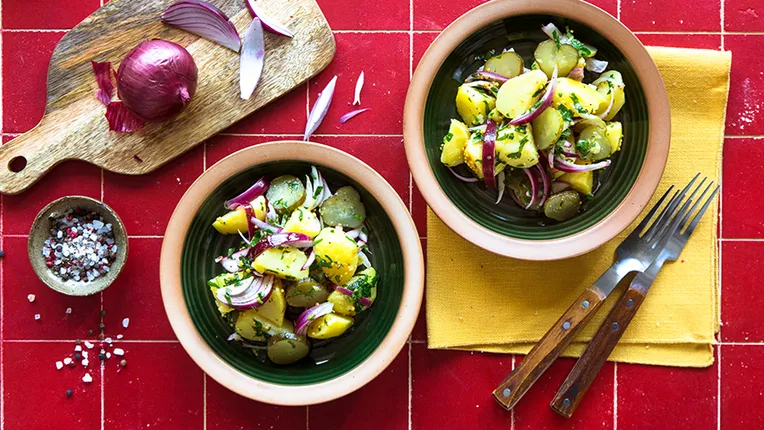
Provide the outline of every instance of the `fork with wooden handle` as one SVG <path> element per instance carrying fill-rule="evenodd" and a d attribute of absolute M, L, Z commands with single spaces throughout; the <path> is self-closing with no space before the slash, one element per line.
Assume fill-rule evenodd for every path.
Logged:
<path fill-rule="evenodd" d="M 697 175 L 681 192 L 677 191 L 655 219 L 654 217 L 672 190 L 673 186 L 666 192 L 638 226 L 616 249 L 617 258 L 615 263 L 587 289 L 581 295 L 568 309 L 511 373 L 493 392 L 494 399 L 505 409 L 510 410 L 573 340 L 577 334 L 593 316 L 607 297 L 626 275 L 634 271 L 644 271 L 659 256 L 660 248 L 656 246 L 666 234 L 668 226 L 672 220 L 671 215 L 680 204 L 699 175 Z"/>
<path fill-rule="evenodd" d="M 690 217 L 713 184 L 708 185 L 689 211 L 687 209 L 695 195 L 705 182 L 704 178 L 681 209 L 669 227 L 669 232 L 658 247 L 663 250 L 647 270 L 637 275 L 612 310 L 558 391 L 550 405 L 557 412 L 566 417 L 571 417 L 584 395 L 638 310 L 664 262 L 676 260 L 711 202 L 718 191 L 718 186 L 709 196 L 697 214 L 687 225 Z"/>

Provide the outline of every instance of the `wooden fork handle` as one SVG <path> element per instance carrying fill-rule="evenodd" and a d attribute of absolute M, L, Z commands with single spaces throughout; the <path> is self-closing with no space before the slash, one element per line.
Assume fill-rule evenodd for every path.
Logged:
<path fill-rule="evenodd" d="M 644 300 L 647 289 L 635 281 L 630 286 L 615 305 L 596 334 L 559 389 L 550 405 L 557 412 L 566 417 L 571 417 L 589 387 L 604 364 Z"/>
<path fill-rule="evenodd" d="M 493 395 L 497 402 L 506 410 L 510 410 L 530 388 L 572 341 L 581 329 L 597 311 L 607 296 L 596 287 L 592 286 L 585 290 L 579 297 L 567 310 L 501 384 L 493 391 Z"/>

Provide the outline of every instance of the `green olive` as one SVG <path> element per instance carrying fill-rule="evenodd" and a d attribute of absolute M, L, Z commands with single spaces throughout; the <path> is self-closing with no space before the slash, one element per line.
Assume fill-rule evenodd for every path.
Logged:
<path fill-rule="evenodd" d="M 354 188 L 347 186 L 338 189 L 336 193 L 322 204 L 319 210 L 322 220 L 326 226 L 335 226 L 340 225 L 347 228 L 356 228 L 361 226 L 366 217 L 366 211 L 359 194 Z"/>
<path fill-rule="evenodd" d="M 559 221 L 565 221 L 575 216 L 578 212 L 581 202 L 579 194 L 576 191 L 569 190 L 551 195 L 544 205 L 544 214 L 549 218 Z"/>
<path fill-rule="evenodd" d="M 327 300 L 329 293 L 328 289 L 324 286 L 310 278 L 305 278 L 288 287 L 286 293 L 286 301 L 290 306 L 299 307 L 310 307 L 318 303 L 321 303 Z"/>
<path fill-rule="evenodd" d="M 272 181 L 266 193 L 266 197 L 275 210 L 280 214 L 287 213 L 293 210 L 305 201 L 305 188 L 302 182 L 297 178 L 291 175 L 284 175 L 276 178 Z"/>
<path fill-rule="evenodd" d="M 268 341 L 267 348 L 267 354 L 269 358 L 273 363 L 283 365 L 291 364 L 296 362 L 307 356 L 310 351 L 310 345 L 305 337 L 289 333 L 273 335 Z"/>

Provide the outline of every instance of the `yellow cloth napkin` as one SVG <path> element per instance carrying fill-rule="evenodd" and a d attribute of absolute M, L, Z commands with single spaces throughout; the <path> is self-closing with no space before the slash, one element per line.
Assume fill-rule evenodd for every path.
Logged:
<path fill-rule="evenodd" d="M 615 248 L 634 228 L 642 217 L 616 238 L 599 249 L 579 257 L 555 262 L 530 262 L 501 257 L 472 245 L 455 234 L 430 211 L 428 217 L 426 310 L 429 347 L 526 354 L 583 290 L 613 263 Z M 665 265 L 641 308 L 610 357 L 614 361 L 673 366 L 704 367 L 713 364 L 713 346 L 719 325 L 719 303 L 717 251 L 717 204 L 712 204 L 678 261 Z M 672 134 L 670 155 L 661 183 L 650 205 L 672 184 L 684 186 L 698 171 L 717 182 L 721 175 L 721 158 L 731 56 L 729 52 L 673 48 L 651 47 L 650 51 L 664 79 L 671 106 Z M 579 356 L 627 284 L 622 283 L 564 354 L 568 356 Z M 704 69 L 702 74 L 694 73 L 700 68 Z"/>

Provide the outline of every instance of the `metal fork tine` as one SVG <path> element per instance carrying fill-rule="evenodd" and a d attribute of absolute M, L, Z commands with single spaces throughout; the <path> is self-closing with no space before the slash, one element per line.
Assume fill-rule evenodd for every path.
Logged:
<path fill-rule="evenodd" d="M 667 190 L 657 203 L 653 206 L 645 217 L 630 235 L 631 236 L 637 236 L 637 238 L 649 223 L 666 198 L 673 189 L 674 185 L 672 184 Z"/>
<path fill-rule="evenodd" d="M 679 227 L 683 218 L 688 211 L 689 207 L 693 200 L 689 199 L 688 198 L 677 212 L 675 216 L 668 220 L 667 226 L 662 226 L 668 228 L 662 228 L 659 234 L 656 235 L 655 242 L 653 248 L 657 245 L 664 246 L 667 241 L 671 239 L 671 238 Z"/>
<path fill-rule="evenodd" d="M 699 176 L 699 172 L 684 188 L 679 194 L 677 198 L 676 194 L 667 207 L 660 215 L 656 221 L 648 230 L 643 237 L 648 242 L 652 241 L 655 237 L 657 230 L 670 222 L 671 217 L 683 199 L 686 193 L 692 186 Z"/>
<path fill-rule="evenodd" d="M 680 198 L 681 190 L 676 190 L 674 194 L 667 204 L 660 213 L 657 218 L 652 224 L 644 233 L 641 237 L 645 238 L 655 230 L 656 226 L 660 224 L 667 214 L 673 212 L 677 202 Z"/>
<path fill-rule="evenodd" d="M 697 193 L 701 188 L 706 181 L 708 177 L 704 177 L 698 185 L 694 189 L 687 199 L 686 204 L 692 203 L 694 198 Z M 654 237 L 655 241 L 660 239 L 668 229 L 670 224 L 674 220 L 673 218 L 659 228 Z M 678 213 L 674 216 L 681 222 L 685 216 L 689 216 L 692 210 L 688 210 L 688 211 L 684 216 L 680 216 Z"/>
<path fill-rule="evenodd" d="M 699 204 L 703 201 L 705 196 L 709 189 L 713 186 L 714 182 L 712 180 L 706 187 L 690 209 L 685 215 L 682 220 L 680 226 L 680 230 L 684 228 L 687 222 L 695 211 Z"/>
<path fill-rule="evenodd" d="M 693 219 L 690 224 L 685 231 L 684 234 L 688 238 L 692 233 L 707 209 L 719 190 L 718 184 L 717 186 Z"/>

